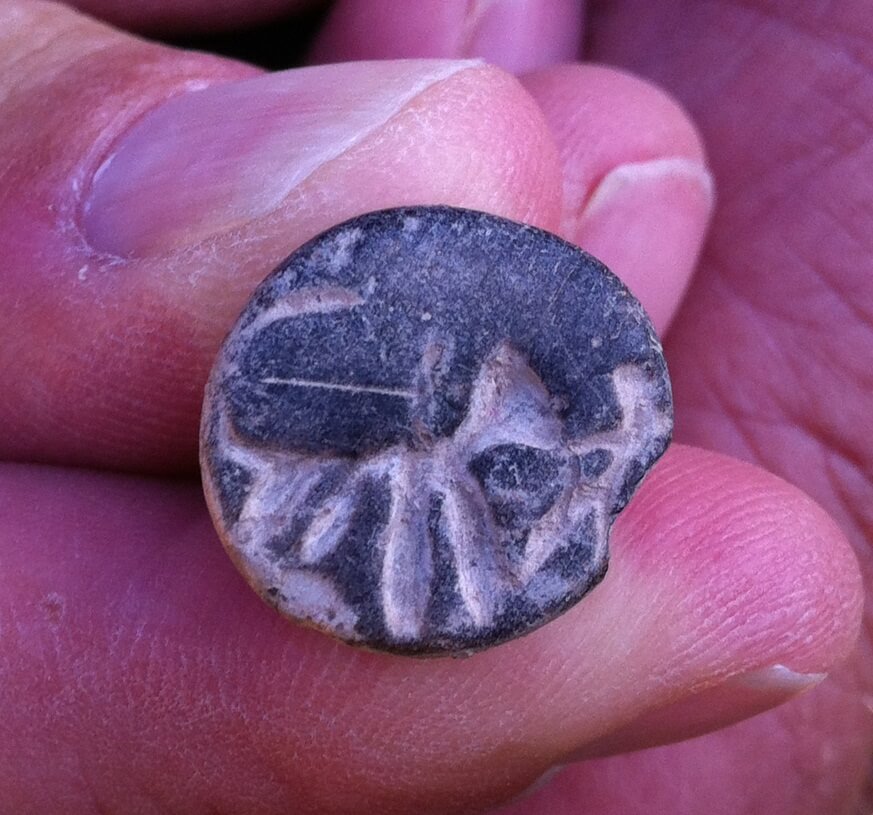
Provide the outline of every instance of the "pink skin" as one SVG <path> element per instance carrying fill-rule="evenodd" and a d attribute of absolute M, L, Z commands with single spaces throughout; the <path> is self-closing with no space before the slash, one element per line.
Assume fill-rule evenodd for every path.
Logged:
<path fill-rule="evenodd" d="M 260 812 L 349 812 L 469 812 L 517 792 L 581 745 L 649 708 L 713 686 L 744 705 L 743 674 L 778 662 L 807 673 L 822 671 L 848 651 L 855 637 L 861 595 L 851 553 L 830 519 L 804 495 L 759 470 L 703 451 L 676 447 L 662 462 L 614 531 L 612 574 L 588 600 L 533 635 L 465 660 L 418 661 L 354 651 L 317 633 L 287 625 L 251 593 L 217 544 L 197 486 L 163 484 L 155 480 L 15 465 L 0 469 L 0 512 L 7 525 L 0 555 L 5 580 L 0 597 L 0 626 L 4 632 L 4 681 L 0 690 L 0 779 L 6 811 L 53 810 L 65 799 L 68 812 L 86 811 L 90 794 L 108 811 L 134 811 L 152 801 L 169 810 L 247 812 L 245 801 L 257 798 Z M 679 720 L 668 737 L 684 734 Z"/>
<path fill-rule="evenodd" d="M 722 450 L 760 464 L 794 482 L 827 507 L 852 541 L 868 581 L 873 578 L 873 435 L 870 431 L 873 343 L 872 233 L 869 226 L 873 188 L 873 145 L 867 112 L 873 98 L 873 78 L 860 62 L 873 46 L 873 19 L 865 2 L 845 2 L 827 9 L 789 3 L 680 3 L 674 12 L 681 25 L 656 11 L 656 4 L 639 1 L 616 3 L 598 19 L 593 57 L 617 62 L 665 84 L 690 108 L 706 138 L 720 189 L 720 207 L 699 275 L 669 341 L 683 440 Z M 796 814 L 864 810 L 873 806 L 869 785 L 873 732 L 870 704 L 873 668 L 869 623 L 853 659 L 817 692 L 772 715 L 739 728 L 732 740 L 713 740 L 737 779 L 750 751 L 769 757 L 770 778 L 784 778 L 782 809 Z M 762 766 L 755 791 L 748 794 L 748 811 L 773 812 Z M 699 770 L 687 777 L 703 792 L 709 784 Z M 712 315 L 718 314 L 717 339 Z"/>
<path fill-rule="evenodd" d="M 417 662 L 356 652 L 280 621 L 245 588 L 216 543 L 196 486 L 134 477 L 8 464 L 0 475 L 0 673 L 0 811 L 377 812 L 473 812 L 517 794 L 553 763 L 641 747 L 713 729 L 783 701 L 834 668 L 853 646 L 862 602 L 856 563 L 836 525 L 802 493 L 760 470 L 699 450 L 678 448 L 666 456 L 615 528 L 613 569 L 601 588 L 568 615 L 532 636 L 466 661 Z M 143 471 L 191 471 L 200 385 L 219 339 L 264 268 L 313 233 L 348 214 L 398 203 L 430 201 L 472 205 L 556 229 L 609 257 L 665 329 L 675 312 L 702 240 L 712 201 L 699 139 L 675 103 L 638 80 L 595 66 L 543 69 L 523 80 L 539 109 L 518 84 L 494 69 L 464 66 L 421 89 L 422 66 L 409 66 L 409 82 L 351 135 L 344 128 L 361 105 L 347 95 L 370 103 L 388 80 L 363 64 L 353 74 L 314 73 L 275 108 L 276 85 L 246 66 L 154 48 L 79 22 L 61 8 L 8 0 L 0 3 L 0 49 L 0 155 L 12 156 L 0 195 L 0 250 L 9 318 L 0 324 L 0 443 L 5 457 Z M 870 200 L 863 148 L 811 182 L 798 170 L 822 152 L 792 153 L 799 126 L 779 105 L 803 105 L 805 94 L 766 96 L 774 77 L 822 74 L 823 98 L 801 119 L 807 146 L 846 132 L 836 100 L 863 92 L 864 81 L 839 81 L 828 32 L 864 32 L 863 19 L 831 19 L 811 64 L 807 39 L 713 3 L 659 18 L 660 4 L 618 2 L 589 22 L 598 55 L 622 60 L 667 81 L 697 114 L 713 155 L 721 202 L 712 241 L 667 345 L 677 389 L 680 436 L 760 462 L 801 484 L 837 517 L 867 569 L 870 451 L 861 387 L 872 299 L 860 229 L 837 219 L 841 200 Z M 776 712 L 694 742 L 574 765 L 506 812 L 611 813 L 767 812 L 782 815 L 846 811 L 859 796 L 870 741 L 861 705 L 867 664 L 858 650 L 850 669 Z M 419 17 L 379 19 L 381 57 L 393 54 L 468 55 L 419 5 Z M 541 64 L 528 40 L 500 42 L 498 25 L 472 50 L 531 68 L 574 55 L 556 51 L 553 20 L 539 27 Z M 231 129 L 204 94 L 161 103 L 197 86 L 237 81 Z M 728 72 L 716 88 L 713 68 L 740 54 L 752 70 Z M 778 314 L 787 287 L 809 316 Z M 208 161 L 184 126 L 193 122 L 210 144 Z M 580 12 L 563 4 L 565 26 L 579 26 Z M 323 43 L 345 25 L 341 6 Z M 309 142 L 327 153 L 282 152 Z M 250 186 L 259 168 L 270 189 Z M 276 119 L 292 108 L 312 115 Z M 523 17 L 529 3 L 505 6 Z"/>
<path fill-rule="evenodd" d="M 59 106 L 41 114 L 43 129 L 33 129 L 41 98 L 23 89 L 6 103 L 13 124 L 0 130 L 0 151 L 25 157 L 7 171 L 7 188 L 28 189 L 22 205 L 10 200 L 0 212 L 0 244 L 5 245 L 5 274 L 15 287 L 11 318 L 0 325 L 4 362 L 0 369 L 0 454 L 10 459 L 67 462 L 138 470 L 191 471 L 195 465 L 198 417 L 203 385 L 217 347 L 257 281 L 297 245 L 335 222 L 371 209 L 430 200 L 488 210 L 554 228 L 560 214 L 558 158 L 538 110 L 514 79 L 491 68 L 460 63 L 452 74 L 429 63 L 405 66 L 378 104 L 372 104 L 374 83 L 360 67 L 313 69 L 303 88 L 289 75 L 290 92 L 272 76 L 253 83 L 245 111 L 232 87 L 226 104 L 218 87 L 184 95 L 184 89 L 253 76 L 251 68 L 149 47 L 145 67 L 137 45 L 104 46 L 122 37 L 102 31 L 92 37 L 104 48 L 85 58 L 58 56 L 59 75 L 39 76 L 40 85 L 64 97 L 81 84 L 88 116 L 75 107 Z M 132 171 L 117 168 L 146 161 L 127 151 L 120 136 L 136 118 L 140 124 L 127 134 L 137 148 L 159 143 L 134 188 Z M 272 115 L 279 94 L 290 110 L 310 104 L 287 121 Z M 323 104 L 329 82 L 345 86 L 335 94 L 347 107 Z M 362 107 L 357 133 L 343 126 L 354 103 Z M 182 95 L 170 103 L 172 117 L 146 113 L 167 97 Z M 296 146 L 307 139 L 319 146 L 316 158 Z M 98 84 L 99 75 L 116 78 L 110 91 Z M 382 65 L 371 70 L 383 84 L 390 78 Z M 250 182 L 259 176 L 271 180 L 262 186 Z M 88 179 L 103 165 L 97 184 Z M 185 170 L 190 183 L 176 183 Z M 158 175 L 160 157 L 169 165 Z"/>
<path fill-rule="evenodd" d="M 595 66 L 569 65 L 535 72 L 523 78 L 525 86 L 538 103 L 554 133 L 564 169 L 561 230 L 564 236 L 604 260 L 642 300 L 659 330 L 665 331 L 693 271 L 700 245 L 699 237 L 711 214 L 714 192 L 701 140 L 676 103 L 654 87 L 614 70 Z"/>
<path fill-rule="evenodd" d="M 414 57 L 475 56 L 514 73 L 522 73 L 577 58 L 581 44 L 584 5 L 576 0 L 416 0 L 414 6 L 398 5 L 397 0 L 340 0 L 334 5 L 311 55 L 316 63 L 366 59 L 393 59 Z"/>

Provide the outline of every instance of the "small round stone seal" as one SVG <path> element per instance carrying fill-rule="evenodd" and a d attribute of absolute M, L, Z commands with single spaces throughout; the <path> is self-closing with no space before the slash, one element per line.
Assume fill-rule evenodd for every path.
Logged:
<path fill-rule="evenodd" d="M 435 206 L 372 212 L 334 227 L 297 250 L 258 287 L 221 349 L 207 386 L 201 428 L 201 463 L 207 503 L 225 548 L 259 595 L 286 616 L 370 649 L 420 655 L 459 654 L 480 650 L 529 632 L 575 604 L 605 576 L 610 525 L 671 439 L 672 397 L 661 346 L 641 305 L 601 262 L 550 233 L 480 212 Z"/>

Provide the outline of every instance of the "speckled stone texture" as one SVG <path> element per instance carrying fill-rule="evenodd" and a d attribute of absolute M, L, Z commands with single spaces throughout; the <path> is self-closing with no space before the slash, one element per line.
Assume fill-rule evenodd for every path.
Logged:
<path fill-rule="evenodd" d="M 442 207 L 415 207 L 370 213 L 333 228 L 299 249 L 259 286 L 223 345 L 207 388 L 201 431 L 201 461 L 208 504 L 224 544 L 252 586 L 283 614 L 368 648 L 422 655 L 469 653 L 511 639 L 540 626 L 580 600 L 606 574 L 608 530 L 648 470 L 669 444 L 672 428 L 671 392 L 660 344 L 640 304 L 599 261 L 549 233 L 479 212 Z"/>

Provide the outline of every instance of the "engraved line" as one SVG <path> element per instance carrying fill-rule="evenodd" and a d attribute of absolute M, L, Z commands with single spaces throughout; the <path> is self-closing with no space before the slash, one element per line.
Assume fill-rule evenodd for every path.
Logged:
<path fill-rule="evenodd" d="M 413 399 L 416 395 L 414 391 L 404 389 L 373 386 L 361 386 L 338 383 L 323 382 L 297 378 L 268 377 L 259 381 L 263 384 L 281 384 L 341 391 L 355 393 L 370 393 L 408 399 Z"/>
<path fill-rule="evenodd" d="M 494 593 L 490 578 L 494 573 L 491 569 L 483 568 L 481 562 L 491 560 L 493 553 L 489 551 L 489 544 L 493 544 L 499 539 L 490 523 L 490 514 L 477 504 L 478 488 L 473 491 L 459 479 L 454 488 L 445 491 L 443 506 L 444 531 L 455 562 L 459 592 L 465 609 L 475 625 L 480 628 L 490 625 L 493 618 L 493 607 Z M 488 527 L 484 536 L 482 526 Z M 473 566 L 473 562 L 479 562 L 480 566 Z"/>
<path fill-rule="evenodd" d="M 266 469 L 272 469 L 278 462 L 298 458 L 289 453 L 269 450 L 254 450 L 247 446 L 245 440 L 241 437 L 231 421 L 227 405 L 222 401 L 217 409 L 219 425 L 218 430 L 218 437 L 223 443 L 223 454 L 236 464 L 260 473 Z"/>
<path fill-rule="evenodd" d="M 422 584 L 430 584 L 433 570 L 429 561 L 428 539 L 416 511 L 415 501 L 410 498 L 417 488 L 414 463 L 408 460 L 400 462 L 394 470 L 391 485 L 391 503 L 388 522 L 381 535 L 384 555 L 381 579 L 383 613 L 388 630 L 397 638 L 414 639 L 420 635 L 429 595 Z"/>
<path fill-rule="evenodd" d="M 278 321 L 316 314 L 323 314 L 349 310 L 364 304 L 365 300 L 356 292 L 336 286 L 302 288 L 290 293 L 260 314 L 242 333 L 248 335 L 255 333 Z"/>
<path fill-rule="evenodd" d="M 314 564 L 325 558 L 334 550 L 348 530 L 355 511 L 358 495 L 354 494 L 351 498 L 332 496 L 320 506 L 304 532 L 299 547 L 301 561 L 307 564 Z"/>

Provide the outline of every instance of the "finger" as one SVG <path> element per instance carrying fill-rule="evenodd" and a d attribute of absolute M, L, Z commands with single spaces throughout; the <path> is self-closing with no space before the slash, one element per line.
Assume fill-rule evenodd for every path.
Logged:
<path fill-rule="evenodd" d="M 135 4 L 125 0 L 70 0 L 69 4 L 117 25 L 138 30 L 163 33 L 182 31 L 213 31 L 257 23 L 314 5 L 315 0 L 141 0 Z"/>
<path fill-rule="evenodd" d="M 807 4 L 753 2 L 735 17 L 718 4 L 709 7 L 683 3 L 689 13 L 668 14 L 657 4 L 624 0 L 603 6 L 593 42 L 595 55 L 627 66 L 666 83 L 693 112 L 712 147 L 714 167 L 724 192 L 713 238 L 670 350 L 675 364 L 675 385 L 686 439 L 763 463 L 816 496 L 851 532 L 860 552 L 869 552 L 873 435 L 869 431 L 871 368 L 868 363 L 873 343 L 873 231 L 866 228 L 873 187 L 869 153 L 856 147 L 872 144 L 873 124 L 857 114 L 873 89 L 873 76 L 858 74 L 847 43 L 839 34 L 860 24 L 858 46 L 873 47 L 873 23 L 864 0 L 842 3 L 834 18 Z M 720 83 L 708 68 L 742 59 L 742 68 Z M 720 324 L 719 341 L 699 342 L 710 333 L 715 314 Z M 795 79 L 800 71 L 809 71 L 809 80 L 799 89 Z M 815 466 L 798 467 L 798 457 L 815 459 Z M 747 44 L 748 31 L 760 30 L 761 36 Z M 830 156 L 823 166 L 817 157 Z M 814 42 L 803 35 L 814 31 Z"/>
<path fill-rule="evenodd" d="M 597 590 L 566 615 L 530 636 L 468 659 L 419 661 L 356 651 L 280 620 L 247 589 L 225 557 L 205 516 L 197 489 L 117 476 L 7 465 L 0 491 L 0 517 L 6 519 L 0 546 L 4 681 L 0 687 L 0 783 L 14 812 L 41 805 L 43 811 L 91 812 L 96 799 L 105 810 L 135 810 L 157 800 L 167 810 L 253 811 L 262 812 L 469 812 L 510 797 L 549 767 L 655 706 L 780 665 L 805 675 L 824 673 L 849 650 L 858 630 L 860 597 L 856 564 L 836 527 L 809 499 L 761 471 L 698 450 L 676 448 L 660 464 L 615 527 L 611 573 Z M 798 691 L 792 681 L 780 698 Z"/>
<path fill-rule="evenodd" d="M 593 56 L 629 68 L 666 85 L 693 112 L 709 144 L 721 200 L 709 246 L 668 345 L 674 379 L 679 433 L 683 438 L 757 462 L 797 484 L 830 511 L 854 543 L 869 585 L 873 582 L 873 434 L 869 433 L 873 342 L 873 232 L 867 227 L 873 191 L 871 121 L 865 114 L 873 89 L 873 76 L 857 58 L 873 49 L 873 21 L 866 0 L 847 0 L 830 8 L 787 2 L 750 2 L 740 9 L 728 3 L 659 4 L 636 0 L 596 4 L 597 18 L 590 40 Z M 869 772 L 873 743 L 873 722 L 867 702 L 873 692 L 871 628 L 849 665 L 816 693 L 818 715 L 807 707 L 797 711 L 794 729 L 778 751 L 797 758 L 790 784 L 807 792 L 785 798 L 784 808 L 793 814 L 862 810 L 871 793 Z M 755 736 L 739 732 L 731 746 L 731 757 L 759 750 Z M 761 790 L 751 787 L 741 810 L 770 811 L 770 801 L 758 802 Z M 763 770 L 772 762 L 771 777 L 782 778 L 782 765 L 773 753 L 762 753 Z M 841 724 L 837 738 L 829 721 Z"/>
<path fill-rule="evenodd" d="M 476 55 L 519 73 L 532 72 L 524 77 L 525 86 L 538 102 L 555 137 L 562 160 L 563 176 L 562 233 L 605 261 L 642 300 L 659 330 L 667 327 L 694 269 L 713 208 L 714 192 L 700 137 L 685 113 L 674 100 L 651 85 L 616 70 L 591 65 L 555 66 L 554 63 L 577 59 L 583 3 L 418 3 L 412 13 L 399 14 L 396 3 L 344 0 L 335 6 L 315 51 L 321 60 L 373 57 Z M 529 44 L 539 58 L 528 58 L 525 46 Z M 472 33 L 484 27 L 488 36 Z"/>
<path fill-rule="evenodd" d="M 416 3 L 399 5 L 391 0 L 341 0 L 334 5 L 313 50 L 313 57 L 318 63 L 348 60 L 436 57 L 464 58 L 478 57 L 514 73 L 523 73 L 548 65 L 577 59 L 582 41 L 583 3 L 579 0 L 488 0 L 471 3 L 466 0 L 420 0 Z"/>
<path fill-rule="evenodd" d="M 540 105 L 557 143 L 563 167 L 562 233 L 607 263 L 640 298 L 659 330 L 666 330 L 690 278 L 704 240 L 715 196 L 700 137 L 687 115 L 668 95 L 645 82 L 615 69 L 591 65 L 551 67 L 523 78 L 525 86 Z"/>
<path fill-rule="evenodd" d="M 291 250 L 320 230 L 361 212 L 396 205 L 427 202 L 467 206 L 554 228 L 559 204 L 559 169 L 553 143 L 537 107 L 510 76 L 477 63 L 429 61 L 328 66 L 263 76 L 244 66 L 149 45 L 88 21 L 59 6 L 0 0 L 0 154 L 7 156 L 0 200 L 0 255 L 5 278 L 0 343 L 0 457 L 155 470 L 194 467 L 202 387 L 218 345 L 255 285 Z"/>
<path fill-rule="evenodd" d="M 9 155 L 17 156 L 3 213 L 13 319 L 0 334 L 1 415 L 8 429 L 0 453 L 12 458 L 146 469 L 193 467 L 202 386 L 218 344 L 256 282 L 293 247 L 321 229 L 357 212 L 402 203 L 429 201 L 469 206 L 557 228 L 560 190 L 551 137 L 533 105 L 505 75 L 462 63 L 377 64 L 319 68 L 215 86 L 210 71 L 242 72 L 249 69 L 134 44 L 111 32 L 81 23 L 80 36 L 115 42 L 54 82 L 92 85 L 94 118 L 82 118 L 75 103 L 45 108 L 35 96 L 18 96 L 6 119 L 16 124 L 5 133 Z M 650 277 L 634 273 L 649 261 L 644 255 L 621 270 L 660 323 L 682 287 L 683 263 Z M 637 162 L 640 153 L 630 136 L 627 160 L 614 147 L 607 115 L 600 120 L 607 136 L 592 128 L 576 135 L 600 148 L 580 152 L 568 164 L 584 179 L 598 178 L 606 166 Z M 52 143 L 56 132 L 64 132 L 65 150 L 38 164 L 32 141 Z M 176 64 L 184 60 L 186 83 L 213 82 L 208 90 L 165 98 L 185 87 Z M 105 77 L 129 76 L 122 89 L 107 93 Z M 658 107 L 650 104 L 642 125 L 657 126 Z M 659 132 L 692 131 L 682 123 L 655 127 Z M 57 17 L 46 11 L 39 30 L 50 30 Z M 64 38 L 76 65 L 76 36 Z M 103 63 L 135 64 L 128 74 Z M 679 148 L 667 138 L 662 146 L 670 156 Z M 146 83 L 142 62 L 156 65 Z M 660 106 L 668 117 L 679 118 L 674 107 Z"/>
<path fill-rule="evenodd" d="M 867 775 L 866 762 L 845 762 L 837 753 L 858 741 L 849 731 L 844 706 L 835 705 L 823 686 L 768 713 L 710 735 L 661 748 L 573 764 L 551 775 L 546 782 L 513 804 L 493 811 L 492 815 L 666 815 L 730 815 L 740 812 L 794 815 L 798 813 L 851 812 L 855 802 L 853 792 Z M 823 743 L 831 752 L 826 771 L 819 771 Z M 826 801 L 834 806 L 820 807 Z"/>

